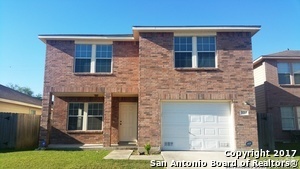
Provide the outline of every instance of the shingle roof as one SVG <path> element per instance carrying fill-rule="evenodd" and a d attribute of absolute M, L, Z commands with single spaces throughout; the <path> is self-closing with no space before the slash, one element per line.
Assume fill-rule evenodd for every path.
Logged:
<path fill-rule="evenodd" d="M 283 51 L 271 54 L 265 55 L 262 56 L 265 57 L 300 57 L 300 50 L 287 50 Z"/>
<path fill-rule="evenodd" d="M 38 106 L 42 106 L 42 100 L 30 96 L 14 90 L 10 88 L 4 86 L 0 84 L 0 98 L 1 98 L 9 100 L 17 101 L 29 104 L 37 105 Z"/>
<path fill-rule="evenodd" d="M 267 59 L 274 59 L 278 60 L 282 59 L 280 60 L 288 59 L 299 60 L 300 58 L 300 50 L 287 50 L 279 52 L 266 55 L 263 55 L 258 58 L 257 59 L 253 61 L 253 66 L 254 66 L 262 62 Z"/>

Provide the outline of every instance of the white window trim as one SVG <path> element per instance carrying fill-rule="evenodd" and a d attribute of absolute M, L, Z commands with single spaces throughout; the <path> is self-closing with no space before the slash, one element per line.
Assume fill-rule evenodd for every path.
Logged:
<path fill-rule="evenodd" d="M 82 116 L 76 115 L 69 115 L 69 107 L 68 109 L 68 113 L 67 118 L 68 118 L 68 122 L 67 127 L 66 125 L 68 131 L 103 131 L 103 127 L 104 115 L 104 108 L 103 106 L 102 119 L 102 123 L 101 130 L 87 130 L 87 126 L 88 116 L 89 118 L 88 113 L 88 104 L 91 103 L 102 103 L 104 107 L 104 103 L 102 102 L 69 102 L 68 105 L 68 108 L 69 106 L 70 103 L 83 103 L 84 105 L 83 114 Z M 69 124 L 69 117 L 84 117 L 82 118 L 83 122 L 82 130 L 68 130 Z M 94 115 L 90 115 L 91 118 Z M 97 117 L 99 116 L 94 116 Z"/>
<path fill-rule="evenodd" d="M 300 84 L 295 84 L 294 72 L 293 67 L 293 63 L 300 63 L 298 60 L 298 62 L 286 61 L 279 61 L 281 62 L 277 62 L 277 71 L 278 83 L 279 85 L 279 75 L 278 67 L 278 63 L 284 63 L 288 64 L 288 67 L 290 75 L 290 83 L 288 84 L 280 84 L 281 85 L 300 85 Z"/>
<path fill-rule="evenodd" d="M 177 69 L 205 69 L 218 68 L 218 64 L 217 64 L 218 59 L 216 47 L 216 35 L 203 35 L 199 34 L 200 35 L 195 34 L 191 35 L 183 34 L 178 34 L 176 35 L 178 36 L 174 35 L 174 38 L 177 37 L 192 37 L 192 67 L 176 67 L 175 64 L 175 53 L 178 52 L 190 52 L 188 51 L 175 51 L 175 47 L 174 46 L 173 55 L 173 60 L 174 68 Z M 198 67 L 198 58 L 197 41 L 197 37 L 210 37 L 213 36 L 215 39 L 215 67 Z M 212 52 L 210 51 L 201 51 L 204 52 Z M 173 41 L 174 44 L 174 39 Z"/>
<path fill-rule="evenodd" d="M 300 109 L 300 106 L 282 106 L 285 107 L 291 107 L 292 109 L 293 117 L 294 125 L 294 129 L 291 129 L 283 128 L 283 124 L 280 125 L 282 125 L 281 128 L 283 131 L 298 130 L 300 130 L 299 122 L 300 118 L 298 115 L 297 110 L 298 109 Z M 283 120 L 282 113 L 281 111 L 280 111 L 281 119 L 281 124 L 282 122 L 282 118 Z M 279 108 L 281 109 L 281 107 Z"/>
<path fill-rule="evenodd" d="M 90 60 L 91 58 L 90 68 L 90 72 L 75 72 L 75 67 L 76 59 L 77 59 L 74 54 L 74 59 L 73 66 L 74 64 L 73 72 L 76 74 L 84 74 L 88 73 L 93 74 L 112 74 L 113 70 L 113 47 L 112 43 L 86 43 L 83 41 L 78 41 L 80 42 L 75 42 L 75 45 L 81 45 L 85 44 L 88 45 L 92 45 L 92 51 L 91 56 Z M 98 45 L 112 45 L 112 51 L 111 64 L 111 68 L 110 72 L 96 72 L 96 46 Z M 87 59 L 85 58 L 77 58 L 80 59 Z"/>

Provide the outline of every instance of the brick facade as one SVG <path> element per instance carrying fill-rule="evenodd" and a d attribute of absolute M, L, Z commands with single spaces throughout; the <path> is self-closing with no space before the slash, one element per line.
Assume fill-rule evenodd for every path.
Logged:
<path fill-rule="evenodd" d="M 251 33 L 243 32 L 218 32 L 216 36 L 218 68 L 212 69 L 196 69 L 182 70 L 174 68 L 173 43 L 174 32 L 140 32 L 138 41 L 126 42 L 117 41 L 113 42 L 113 75 L 101 75 L 77 74 L 73 73 L 75 42 L 67 40 L 47 40 L 47 47 L 44 88 L 41 139 L 49 139 L 46 133 L 50 133 L 50 143 L 98 143 L 108 146 L 118 143 L 118 115 L 120 102 L 138 102 L 138 145 L 142 146 L 149 141 L 153 147 L 161 147 L 161 100 L 224 100 L 231 101 L 234 111 L 236 149 L 257 149 L 258 145 L 257 134 L 256 112 L 252 106 L 243 104 L 246 101 L 253 105 L 255 104 L 252 64 Z M 103 132 L 70 132 L 66 131 L 67 123 L 67 103 L 74 100 L 81 101 L 98 101 L 104 103 L 104 109 Z M 48 122 L 50 109 L 51 95 L 55 95 L 52 123 L 52 131 Z M 239 110 L 249 110 L 249 116 L 239 116 Z M 136 96 L 121 97 L 117 94 L 136 94 Z M 251 147 L 246 147 L 245 143 L 250 140 L 254 142 Z M 62 95 L 72 93 L 73 97 Z M 88 93 L 92 94 L 88 96 L 79 96 Z"/>
<path fill-rule="evenodd" d="M 280 107 L 287 106 L 291 106 L 293 107 L 300 106 L 300 88 L 297 86 L 289 86 L 279 85 L 279 83 L 277 71 L 277 60 L 265 60 L 266 76 L 266 82 L 264 83 L 266 99 L 266 105 L 267 105 L 266 109 L 267 113 L 271 113 L 272 114 L 273 124 L 273 130 L 274 140 L 277 141 L 291 141 L 291 135 L 289 131 L 283 131 L 282 129 L 281 114 Z M 284 61 L 295 62 L 295 60 L 289 60 L 288 59 Z"/>
<path fill-rule="evenodd" d="M 49 132 L 53 138 L 53 132 L 50 132 L 51 128 L 48 122 L 48 119 L 50 121 L 51 103 L 52 93 L 93 93 L 107 97 L 113 92 L 116 93 L 138 93 L 139 70 L 138 63 L 138 42 L 119 42 L 117 41 L 113 43 L 113 74 L 104 76 L 96 75 L 86 75 L 74 74 L 73 69 L 74 64 L 75 41 L 68 41 L 50 40 L 52 41 L 47 41 L 45 75 L 44 84 L 43 107 L 41 125 L 40 140 L 46 140 L 49 144 Z M 88 135 L 76 133 L 71 135 L 72 138 L 78 138 L 79 142 L 92 143 L 103 143 L 102 134 L 100 136 L 96 134 L 90 133 Z M 57 107 L 54 107 L 53 116 L 53 120 L 56 121 L 56 118 L 62 118 L 64 122 L 60 128 L 65 133 L 66 126 L 67 104 L 65 103 L 60 103 L 61 99 L 56 99 L 57 103 L 53 105 L 62 104 L 62 108 L 63 110 L 60 115 L 54 115 L 56 111 Z M 104 125 L 104 134 L 110 135 L 110 126 Z M 105 112 L 111 112 L 111 107 L 106 107 Z M 111 145 L 110 140 L 106 140 L 108 145 Z M 56 140 L 50 140 L 56 143 L 60 142 Z M 93 142 L 92 140 L 97 140 L 97 142 Z M 106 120 L 110 121 L 111 117 Z M 76 143 L 78 141 L 72 140 Z M 92 139 L 91 137 L 96 137 Z"/>
<path fill-rule="evenodd" d="M 161 142 L 160 117 L 160 100 L 233 100 L 234 104 L 235 116 L 236 145 L 238 149 L 246 149 L 245 143 L 250 139 L 254 144 L 251 148 L 258 148 L 256 114 L 255 110 L 242 102 L 247 101 L 252 105 L 255 105 L 254 92 L 254 87 L 252 65 L 251 40 L 251 33 L 229 33 L 223 32 L 217 34 L 217 43 L 218 69 L 212 70 L 178 70 L 174 69 L 173 52 L 173 33 L 141 33 L 139 41 L 140 45 L 140 84 L 138 122 L 139 120 L 138 135 L 139 144 L 143 145 L 147 142 L 151 142 L 154 146 L 160 146 Z M 238 116 L 241 109 L 250 111 L 249 116 Z"/>

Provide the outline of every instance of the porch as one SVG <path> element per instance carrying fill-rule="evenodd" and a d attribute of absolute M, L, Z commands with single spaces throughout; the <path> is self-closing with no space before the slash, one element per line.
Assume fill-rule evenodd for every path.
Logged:
<path fill-rule="evenodd" d="M 48 106 L 43 106 L 43 111 L 47 107 L 48 116 L 50 119 L 47 125 L 47 130 L 46 144 L 50 148 L 64 148 L 87 149 L 99 149 L 103 148 L 120 149 L 137 149 L 137 116 L 138 94 L 132 93 L 98 93 L 76 92 L 52 92 Z M 43 120 L 41 124 L 43 130 L 45 131 L 43 125 Z"/>

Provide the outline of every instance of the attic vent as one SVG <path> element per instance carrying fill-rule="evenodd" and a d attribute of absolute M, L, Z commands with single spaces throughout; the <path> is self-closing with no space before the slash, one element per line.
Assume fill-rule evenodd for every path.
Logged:
<path fill-rule="evenodd" d="M 173 146 L 173 142 L 164 142 L 164 146 Z"/>

